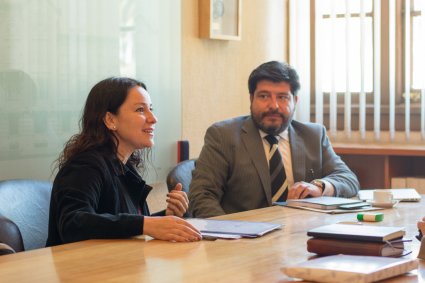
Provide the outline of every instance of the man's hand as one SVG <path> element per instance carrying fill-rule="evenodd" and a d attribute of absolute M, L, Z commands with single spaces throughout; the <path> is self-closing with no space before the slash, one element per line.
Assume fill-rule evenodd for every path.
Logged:
<path fill-rule="evenodd" d="M 308 197 L 318 197 L 322 196 L 322 189 L 319 187 L 313 184 L 305 182 L 296 182 L 290 189 L 289 187 L 288 195 L 288 199 L 302 199 Z"/>
<path fill-rule="evenodd" d="M 166 215 L 174 215 L 180 217 L 181 217 L 185 214 L 188 209 L 189 205 L 189 201 L 187 196 L 185 192 L 183 190 L 182 192 L 182 187 L 181 183 L 178 183 L 173 190 L 168 193 L 167 196 L 167 202 Z"/>
<path fill-rule="evenodd" d="M 421 231 L 422 235 L 425 235 L 425 217 L 423 217 L 421 222 L 420 220 L 417 224 L 418 229 Z"/>

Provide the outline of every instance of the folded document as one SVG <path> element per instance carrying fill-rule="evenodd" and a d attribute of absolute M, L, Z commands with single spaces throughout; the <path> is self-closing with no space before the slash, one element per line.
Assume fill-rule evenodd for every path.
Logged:
<path fill-rule="evenodd" d="M 305 207 L 326 210 L 331 210 L 340 208 L 344 208 L 344 206 L 349 206 L 349 210 L 354 204 L 359 205 L 356 207 L 361 207 L 368 206 L 368 204 L 361 201 L 357 199 L 351 199 L 338 197 L 334 197 L 322 196 L 323 197 L 318 197 L 299 199 L 291 199 L 287 200 L 286 205 L 292 207 Z"/>
<path fill-rule="evenodd" d="M 268 222 L 254 222 L 248 221 L 226 220 L 205 219 L 192 218 L 186 220 L 200 231 L 203 236 L 212 237 L 232 239 L 239 238 L 253 238 L 262 236 L 267 233 L 277 229 L 281 229 L 282 225 Z"/>

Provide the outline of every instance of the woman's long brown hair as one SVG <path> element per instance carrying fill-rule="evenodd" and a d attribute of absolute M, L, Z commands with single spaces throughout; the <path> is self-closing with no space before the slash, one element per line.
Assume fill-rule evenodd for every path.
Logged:
<path fill-rule="evenodd" d="M 73 135 L 66 143 L 64 149 L 57 160 L 57 167 L 60 169 L 74 156 L 82 152 L 96 148 L 101 148 L 112 155 L 117 156 L 118 140 L 106 126 L 103 120 L 107 112 L 117 114 L 119 107 L 124 103 L 130 89 L 136 86 L 140 86 L 146 90 L 146 85 L 142 82 L 134 79 L 123 77 L 112 77 L 101 81 L 92 88 L 87 98 L 83 113 L 80 122 L 80 133 Z M 137 167 L 141 161 L 143 155 L 142 150 L 136 150 L 129 158 L 130 163 Z"/>

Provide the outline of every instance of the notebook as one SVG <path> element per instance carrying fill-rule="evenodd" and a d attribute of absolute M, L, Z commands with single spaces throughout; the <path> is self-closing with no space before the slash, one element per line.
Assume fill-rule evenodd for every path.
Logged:
<path fill-rule="evenodd" d="M 217 238 L 237 238 L 237 236 L 248 238 L 252 238 L 259 237 L 274 230 L 281 229 L 282 225 L 268 222 L 254 222 L 248 221 L 226 220 L 202 219 L 195 218 L 191 218 L 186 220 L 200 231 L 202 235 L 206 236 L 211 237 L 217 236 Z"/>
<path fill-rule="evenodd" d="M 381 242 L 388 241 L 400 238 L 405 235 L 405 231 L 404 227 L 381 226 L 361 224 L 362 225 L 354 224 L 329 224 L 331 225 L 326 225 L 315 228 L 308 231 L 307 234 L 309 236 L 321 238 L 328 238 L 339 239 L 354 240 L 376 242 Z"/>
<path fill-rule="evenodd" d="M 336 197 L 321 196 L 323 197 L 319 197 L 300 199 L 288 199 L 286 202 L 286 206 L 293 207 L 305 207 L 326 210 L 331 210 L 339 208 L 345 205 L 361 204 L 362 206 L 369 205 L 362 202 L 361 200 Z"/>
<path fill-rule="evenodd" d="M 340 255 L 335 255 L 315 259 L 282 268 L 282 272 L 291 277 L 300 278 L 308 281 L 323 282 L 343 282 L 358 283 L 374 282 L 402 274 L 418 268 L 418 261 L 415 259 L 366 256 Z"/>
<path fill-rule="evenodd" d="M 357 241 L 334 239 L 318 238 L 312 237 L 307 242 L 307 251 L 311 253 L 315 253 L 319 255 L 335 255 L 339 254 L 352 255 L 374 256 L 378 256 L 397 257 L 403 255 L 404 251 L 404 240 L 397 240 L 385 242 L 373 242 Z"/>
<path fill-rule="evenodd" d="M 411 188 L 406 188 L 404 189 L 390 189 L 390 190 L 393 194 L 393 198 L 394 200 L 398 200 L 404 202 L 419 202 L 421 199 L 421 197 L 415 189 Z M 369 200 L 373 200 L 373 189 L 369 190 L 360 190 L 358 194 L 359 199 L 365 201 Z"/>

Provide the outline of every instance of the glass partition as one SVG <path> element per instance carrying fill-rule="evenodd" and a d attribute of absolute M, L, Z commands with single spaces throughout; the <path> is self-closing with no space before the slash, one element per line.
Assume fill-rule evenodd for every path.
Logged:
<path fill-rule="evenodd" d="M 164 181 L 167 173 L 176 161 L 176 143 L 181 134 L 180 79 L 180 1 L 118 0 L 31 0 L 0 0 L 0 172 L 0 179 L 23 178 L 52 179 L 53 162 L 58 156 L 65 142 L 78 131 L 78 123 L 85 100 L 90 89 L 96 82 L 111 76 L 131 76 L 146 82 L 151 95 L 158 120 L 153 153 L 153 163 L 147 176 L 148 182 Z"/>

